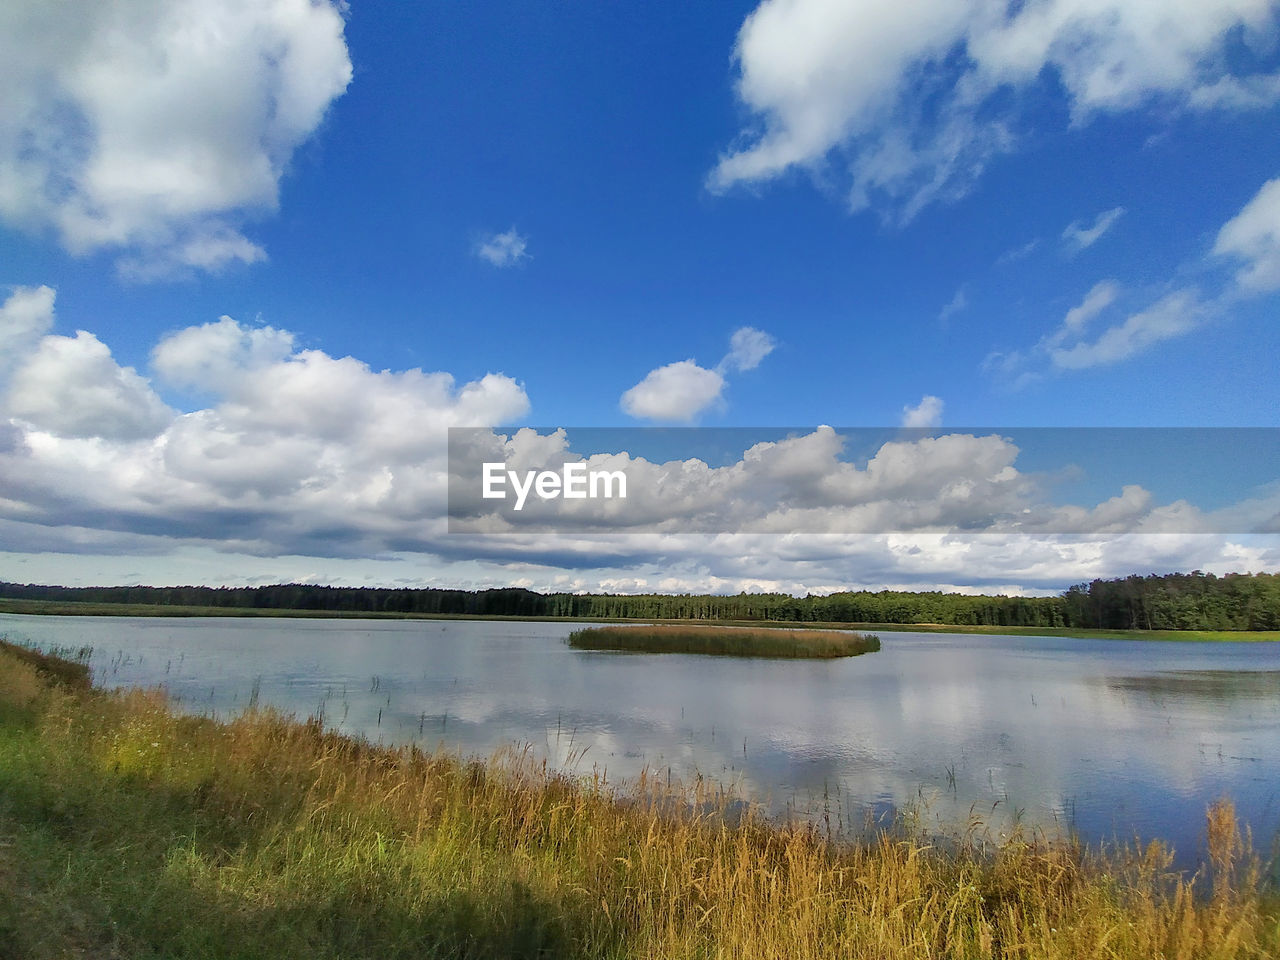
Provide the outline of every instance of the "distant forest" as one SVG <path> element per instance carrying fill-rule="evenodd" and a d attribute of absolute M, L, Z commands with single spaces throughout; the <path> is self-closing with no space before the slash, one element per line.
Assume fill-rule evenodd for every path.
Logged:
<path fill-rule="evenodd" d="M 797 598 L 786 594 L 672 595 L 544 594 L 517 588 L 481 590 L 352 588 L 293 584 L 241 588 L 181 587 L 65 587 L 0 583 L 0 598 L 55 601 L 383 613 L 607 619 L 669 619 L 1026 626 L 1170 630 L 1280 630 L 1280 574 L 1231 574 L 1221 577 L 1196 573 L 1138 576 L 1074 585 L 1057 597 L 970 596 L 937 592 L 863 591 Z"/>

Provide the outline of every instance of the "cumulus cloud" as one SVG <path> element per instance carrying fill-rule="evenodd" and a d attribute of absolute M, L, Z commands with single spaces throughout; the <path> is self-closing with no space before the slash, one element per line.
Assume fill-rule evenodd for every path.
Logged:
<path fill-rule="evenodd" d="M 528 429 L 509 437 L 478 430 L 466 445 L 450 447 L 450 534 L 563 536 L 562 548 L 595 534 L 728 535 L 770 533 L 796 537 L 808 550 L 811 535 L 943 532 L 950 534 L 1021 534 L 1030 536 L 1210 533 L 1228 531 L 1275 532 L 1280 489 L 1260 490 L 1227 508 L 1205 511 L 1182 499 L 1162 502 L 1121 470 L 1093 477 L 1115 491 L 1097 503 L 1059 503 L 1050 495 L 1056 473 L 1026 473 L 1017 466 L 1021 446 L 1010 436 L 956 433 L 880 442 L 865 464 L 849 457 L 845 448 L 864 449 L 871 437 L 822 427 L 780 440 L 754 443 L 729 462 L 714 466 L 698 458 L 657 462 L 627 452 L 624 438 L 608 450 L 571 451 L 562 432 L 540 438 Z M 536 470 L 559 473 L 567 463 L 579 463 L 584 471 L 622 471 L 626 477 L 626 497 L 571 500 L 529 497 L 517 511 L 514 499 L 480 498 L 480 463 L 500 460 L 520 475 Z M 1130 445 L 1148 442 L 1165 451 L 1171 440 L 1155 433 L 1125 437 Z M 711 430 L 707 441 L 718 451 L 733 438 Z M 1057 470 L 1079 470 L 1065 461 Z M 1047 450 L 1041 437 L 1035 441 L 1042 454 Z M 1162 482 L 1177 483 L 1167 472 Z M 1070 436 L 1068 448 L 1082 439 Z"/>
<path fill-rule="evenodd" d="M 1116 207 L 1109 210 L 1099 213 L 1087 227 L 1083 221 L 1074 221 L 1065 228 L 1062 235 L 1063 240 L 1070 253 L 1076 253 L 1088 248 L 1098 241 L 1105 233 L 1109 231 L 1126 211 L 1124 207 Z"/>
<path fill-rule="evenodd" d="M 4 405 L 11 415 L 40 429 L 61 437 L 136 440 L 154 437 L 172 420 L 173 412 L 161 401 L 144 378 L 131 367 L 121 367 L 115 362 L 108 347 L 87 331 L 80 330 L 75 337 L 45 336 L 34 353 L 15 371 Z"/>
<path fill-rule="evenodd" d="M 294 340 L 292 333 L 271 327 L 251 328 L 240 324 L 227 315 L 215 322 L 186 328 L 165 336 L 152 352 L 152 366 L 163 379 L 176 386 L 198 390 L 226 393 L 236 386 L 242 378 L 287 358 L 293 352 Z"/>
<path fill-rule="evenodd" d="M 74 338 L 48 334 L 55 322 L 55 290 L 47 286 L 16 288 L 0 307 L 0 412 L 21 421 L 23 426 L 0 419 L 10 442 L 0 437 L 0 445 L 15 449 L 22 445 L 11 442 L 28 427 L 58 436 L 129 441 L 155 437 L 175 415 L 152 390 L 149 383 L 132 368 L 118 366 L 108 347 L 87 331 L 79 330 Z"/>
<path fill-rule="evenodd" d="M 527 253 L 527 237 L 520 235 L 514 226 L 506 232 L 489 235 L 481 239 L 475 247 L 476 255 L 496 267 L 503 268 L 513 266 L 532 256 Z"/>
<path fill-rule="evenodd" d="M 931 395 L 924 395 L 916 406 L 905 405 L 902 411 L 901 426 L 908 428 L 923 428 L 940 426 L 944 403 L 939 397 Z"/>
<path fill-rule="evenodd" d="M 623 393 L 619 405 L 628 415 L 642 419 L 673 422 L 690 422 L 722 401 L 728 373 L 754 370 L 776 347 L 776 341 L 769 333 L 752 327 L 743 327 L 734 331 L 730 338 L 730 350 L 713 370 L 705 368 L 692 359 L 674 362 L 650 371 L 640 382 Z"/>
<path fill-rule="evenodd" d="M 793 169 L 812 169 L 829 161 L 846 169 L 849 205 L 855 210 L 877 203 L 908 220 L 927 203 L 963 194 L 993 157 L 1016 148 L 1017 106 L 1051 89 L 1044 77 L 1056 79 L 1076 124 L 1100 113 L 1130 110 L 1156 100 L 1183 106 L 1195 95 L 1197 109 L 1211 108 L 1214 96 L 1201 92 L 1227 77 L 1257 87 L 1253 77 L 1233 77 L 1225 67 L 1224 48 L 1242 34 L 1247 41 L 1275 36 L 1272 5 L 1258 0 L 1204 0 L 1179 4 L 1132 3 L 1125 0 L 1048 0 L 1018 5 L 919 0 L 890 5 L 836 0 L 765 0 L 744 20 L 735 45 L 738 96 L 754 117 L 707 178 L 712 191 L 769 180 Z"/>
<path fill-rule="evenodd" d="M 1275 564 L 1277 556 L 1222 537 L 1198 548 L 1182 531 L 1253 528 L 1280 508 L 1274 491 L 1237 505 L 1230 520 L 1219 520 L 1184 503 L 1161 503 L 1138 484 L 1124 484 L 1097 504 L 1057 505 L 1045 499 L 1042 479 L 1018 469 L 1019 447 L 1007 436 L 959 434 L 880 443 L 865 461 L 849 459 L 843 434 L 826 427 L 751 446 L 718 467 L 696 459 L 653 462 L 618 448 L 571 452 L 565 434 L 493 429 L 529 409 L 520 384 L 498 372 L 462 385 L 443 372 L 374 370 L 354 358 L 297 349 L 287 332 L 222 320 L 167 335 L 152 354 L 156 371 L 214 395 L 208 406 L 181 414 L 164 408 L 142 376 L 116 363 L 105 344 L 83 331 L 73 337 L 42 335 L 0 398 L 0 541 L 34 559 L 51 549 L 83 557 L 111 553 L 151 572 L 145 579 L 355 579 L 391 569 L 421 585 L 488 585 L 519 580 L 542 588 L 599 589 L 610 584 L 662 590 L 820 590 L 862 585 L 1048 585 L 1053 588 L 1111 570 Z M 585 533 L 539 530 L 537 520 L 565 520 L 531 508 L 531 524 L 499 526 L 497 533 L 444 533 L 449 474 L 456 466 L 444 434 L 448 426 L 475 426 L 479 453 L 531 468 L 572 454 L 598 469 L 628 471 L 628 500 L 569 504 Z M 1115 539 L 1130 529 L 1167 533 L 1122 549 Z M 198 568 L 173 565 L 201 550 Z"/>
<path fill-rule="evenodd" d="M 53 327 L 55 291 L 47 286 L 34 287 L 17 287 L 0 307 L 0 377 L 4 377 L 24 359 L 40 338 Z"/>
<path fill-rule="evenodd" d="M 67 250 L 79 255 L 107 249 L 122 253 L 118 265 L 124 274 L 145 280 L 187 269 L 216 270 L 234 262 L 251 263 L 265 258 L 265 251 L 240 231 L 245 220 L 276 210 L 281 180 L 294 150 L 315 132 L 331 103 L 352 79 L 340 4 L 323 0 L 237 0 L 231 2 L 123 0 L 110 3 L 16 3 L 0 7 L 0 61 L 5 63 L 5 96 L 0 104 L 0 217 L 18 227 L 53 231 Z"/>
<path fill-rule="evenodd" d="M 72 337 L 45 335 L 14 372 L 0 398 L 0 489 L 0 521 L 15 524 L 14 536 L 35 537 L 33 531 L 76 528 L 217 543 L 219 549 L 271 554 L 372 555 L 399 543 L 422 543 L 441 531 L 445 490 L 448 427 L 498 424 L 527 413 L 528 399 L 519 383 L 498 372 L 461 385 L 447 372 L 373 370 L 354 358 L 296 349 L 288 331 L 249 327 L 225 317 L 216 322 L 171 333 L 153 351 L 153 365 L 164 380 L 208 392 L 212 404 L 183 414 L 167 408 L 140 374 L 115 362 L 107 346 L 85 330 Z"/>
<path fill-rule="evenodd" d="M 990 523 L 995 515 L 1018 515 L 1032 493 L 1029 481 L 1013 467 L 1019 449 L 1004 437 L 959 435 L 882 443 L 864 467 L 844 458 L 845 437 L 827 425 L 783 440 L 758 442 L 744 450 L 737 461 L 716 468 L 699 459 L 654 462 L 620 451 L 583 457 L 589 470 L 624 470 L 627 476 L 627 499 L 527 502 L 519 513 L 511 511 L 509 502 L 469 498 L 461 512 L 451 497 L 451 530 L 498 532 L 517 529 L 568 532 L 597 530 L 724 533 L 751 531 L 785 533 L 876 532 Z M 477 477 L 479 460 L 500 456 L 514 469 L 559 469 L 560 463 L 581 459 L 560 445 L 534 447 L 534 439 L 517 435 L 502 443 L 489 440 L 467 457 L 454 457 L 450 468 Z M 533 459 L 521 454 L 536 449 Z"/>
<path fill-rule="evenodd" d="M 1222 227 L 1217 237 L 1213 251 L 1216 255 L 1236 258 L 1245 264 L 1236 275 L 1236 283 L 1241 290 L 1256 293 L 1280 289 L 1280 177 L 1267 182 L 1239 213 Z"/>
<path fill-rule="evenodd" d="M 15 353 L 20 346 L 29 344 L 52 328 L 54 320 L 55 291 L 47 286 L 33 287 L 17 287 L 0 307 L 0 342 L 6 354 Z"/>
<path fill-rule="evenodd" d="M 621 407 L 629 416 L 653 420 L 690 422 L 720 400 L 726 381 L 719 372 L 701 367 L 692 358 L 662 366 L 651 371 L 638 383 L 622 394 Z"/>

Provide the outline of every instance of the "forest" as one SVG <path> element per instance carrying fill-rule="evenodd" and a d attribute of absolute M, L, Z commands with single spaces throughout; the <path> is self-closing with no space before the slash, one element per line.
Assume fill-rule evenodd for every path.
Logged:
<path fill-rule="evenodd" d="M 1055 597 L 979 596 L 937 592 L 861 591 L 797 597 L 785 594 L 692 595 L 643 594 L 637 595 L 542 593 L 516 588 L 479 590 L 366 588 L 292 584 L 253 587 L 149 586 L 71 587 L 0 583 L 0 598 L 51 601 L 317 611 L 590 619 L 665 619 L 1053 627 L 1155 630 L 1280 630 L 1280 574 L 1228 574 L 1221 577 L 1196 571 L 1092 581 L 1074 585 Z"/>

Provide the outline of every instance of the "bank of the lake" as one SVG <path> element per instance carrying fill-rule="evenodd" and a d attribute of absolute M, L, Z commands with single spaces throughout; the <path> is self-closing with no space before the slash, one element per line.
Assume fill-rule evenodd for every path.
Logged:
<path fill-rule="evenodd" d="M 1072 627 L 1044 627 L 917 623 L 812 621 L 709 620 L 601 617 L 602 622 L 649 623 L 828 630 L 1030 636 L 1188 642 L 1280 642 L 1280 630 L 1266 631 L 1148 630 L 1119 630 Z M 0 614 L 47 616 L 190 617 L 301 619 L 468 621 L 574 623 L 582 622 L 584 617 L 519 616 L 347 611 L 38 600 L 0 598 Z"/>
<path fill-rule="evenodd" d="M 686 781 L 699 777 L 729 786 L 779 815 L 830 816 L 833 824 L 857 827 L 865 818 L 919 805 L 943 832 L 979 811 L 994 830 L 1006 830 L 1014 821 L 1055 834 L 1076 831 L 1089 842 L 1162 838 L 1194 858 L 1203 809 L 1226 795 L 1265 845 L 1280 832 L 1273 785 L 1280 782 L 1280 644 L 1144 643 L 1089 639 L 916 633 L 885 634 L 875 655 L 816 660 L 602 654 L 574 649 L 564 640 L 584 623 L 249 618 L 65 617 L 0 615 L 0 634 L 26 643 L 91 647 L 94 675 L 105 687 L 164 688 L 184 711 L 227 718 L 254 701 L 299 716 L 322 715 L 329 728 L 392 745 L 443 746 L 470 756 L 527 744 L 561 770 L 607 770 L 610 778 L 633 778 L 646 768 Z"/>
<path fill-rule="evenodd" d="M 904 824 L 858 843 L 828 841 L 820 825 L 781 826 L 751 818 L 731 825 L 712 808 L 672 803 L 661 785 L 639 782 L 620 795 L 603 782 L 568 778 L 510 756 L 482 764 L 409 748 L 385 749 L 263 711 L 226 722 L 175 714 L 157 692 L 110 692 L 51 683 L 30 660 L 0 654 L 0 954 L 25 958 L 68 956 L 261 957 L 685 957 L 824 958 L 835 956 L 1081 958 L 1264 958 L 1280 951 L 1280 902 L 1264 891 L 1227 804 L 1214 808 L 1207 822 L 1209 861 L 1197 875 L 1172 874 L 1161 846 L 1100 854 L 1016 834 L 991 844 L 976 833 L 946 845 L 927 842 Z"/>

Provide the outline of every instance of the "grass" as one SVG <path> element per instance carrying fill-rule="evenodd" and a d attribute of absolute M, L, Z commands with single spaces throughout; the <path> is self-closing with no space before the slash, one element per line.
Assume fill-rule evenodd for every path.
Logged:
<path fill-rule="evenodd" d="M 571 617 L 518 616 L 315 610 L 35 600 L 0 598 L 0 614 L 79 616 L 298 618 L 341 619 L 399 619 L 546 622 L 582 622 L 591 618 Z M 887 632 L 925 632 L 940 633 L 1198 642 L 1280 642 L 1280 631 L 1218 631 L 1184 630 L 1175 631 L 1113 630 L 1072 627 L 1041 627 L 935 624 L 711 620 L 664 620 L 610 617 L 608 622 L 662 623 L 703 626 L 783 627 L 788 629 L 851 630 Z"/>
<path fill-rule="evenodd" d="M 1109 958 L 1113 960 L 1262 958 L 1280 956 L 1280 903 L 1260 886 L 1259 867 L 1225 802 L 1207 815 L 1208 863 L 1192 877 L 1170 872 L 1170 853 L 1160 845 L 1101 854 L 1020 834 L 992 846 L 976 827 L 947 845 L 930 844 L 903 824 L 855 843 L 833 841 L 814 825 L 778 825 L 747 815 L 734 825 L 701 806 L 696 785 L 675 805 L 664 788 L 643 777 L 621 794 L 599 779 L 568 779 L 518 753 L 484 763 L 415 750 L 379 748 L 261 710 L 224 724 L 175 713 L 159 692 L 107 692 L 54 680 L 59 670 L 0 649 L 0 955 L 9 960 L 60 958 L 509 958 L 788 958 Z"/>
<path fill-rule="evenodd" d="M 879 637 L 840 630 L 799 630 L 772 628 L 750 628 L 697 625 L 647 625 L 643 626 L 613 626 L 586 628 L 572 632 L 568 638 L 569 645 L 578 649 L 662 653 L 690 653 L 746 657 L 826 659 L 858 655 L 880 650 Z"/>
<path fill-rule="evenodd" d="M 57 648 L 44 652 L 34 648 L 14 643 L 0 637 L 0 654 L 32 667 L 39 678 L 74 688 L 87 688 L 90 684 L 90 671 L 88 665 L 92 648 L 88 647 L 74 648 Z"/>

